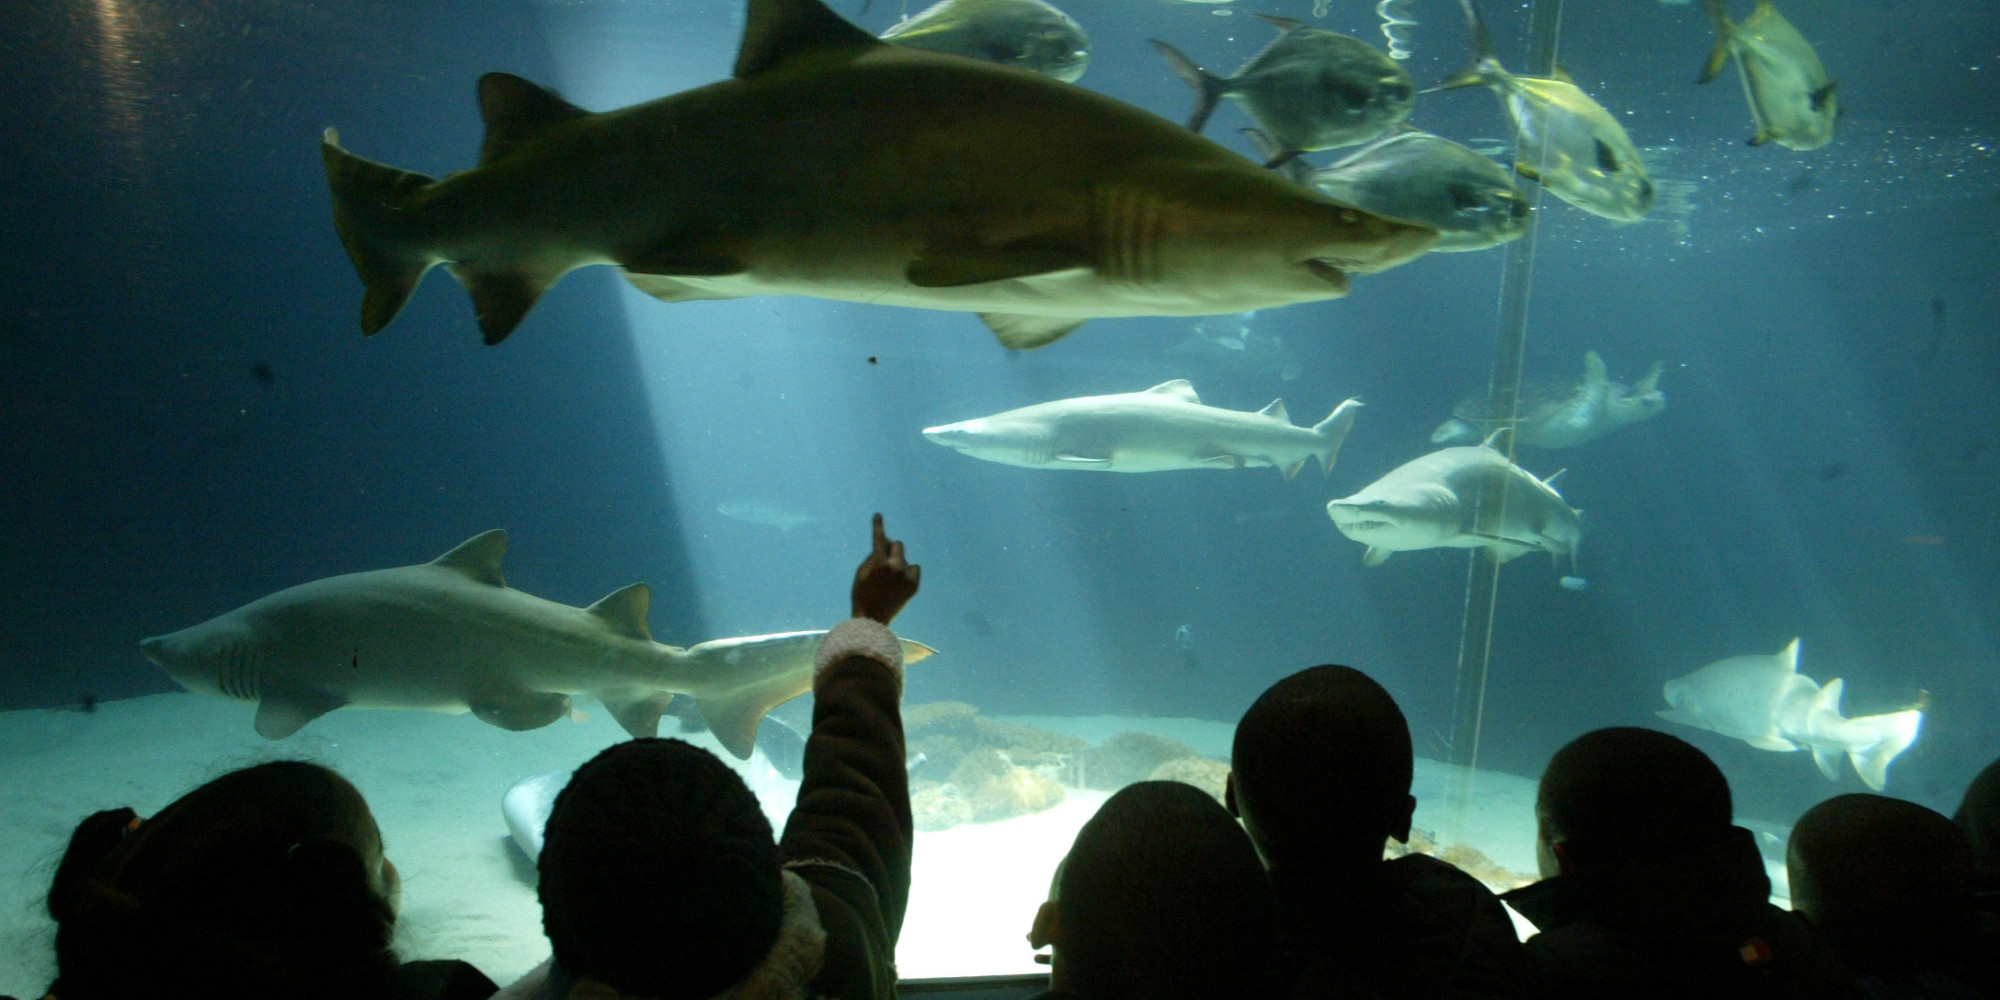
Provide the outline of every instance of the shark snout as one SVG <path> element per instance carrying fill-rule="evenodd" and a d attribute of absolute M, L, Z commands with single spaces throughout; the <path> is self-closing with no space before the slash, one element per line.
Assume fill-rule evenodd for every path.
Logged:
<path fill-rule="evenodd" d="M 157 665 L 163 668 L 170 667 L 169 659 L 171 655 L 168 636 L 155 636 L 140 640 L 139 644 L 142 654 Z"/>
<path fill-rule="evenodd" d="M 937 444 L 962 449 L 983 430 L 984 419 L 972 420 L 926 428 L 921 432 L 925 438 Z"/>
<path fill-rule="evenodd" d="M 1373 502 L 1346 500 L 1332 500 L 1327 505 L 1328 515 L 1343 533 L 1364 532 L 1394 527 L 1398 522 L 1387 514 L 1382 505 Z"/>

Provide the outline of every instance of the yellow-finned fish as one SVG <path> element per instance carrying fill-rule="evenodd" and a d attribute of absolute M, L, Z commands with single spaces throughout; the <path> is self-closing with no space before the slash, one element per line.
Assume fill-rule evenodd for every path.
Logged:
<path fill-rule="evenodd" d="M 1635 145 L 1617 119 L 1558 70 L 1552 78 L 1511 75 L 1494 56 L 1485 28 L 1473 0 L 1460 0 L 1474 38 L 1478 56 L 1475 64 L 1425 92 L 1479 85 L 1490 86 L 1499 96 L 1517 132 L 1516 172 L 1539 182 L 1564 201 L 1595 215 L 1629 223 L 1643 218 L 1653 205 L 1655 191 Z"/>
<path fill-rule="evenodd" d="M 1835 94 L 1837 81 L 1829 78 L 1813 47 L 1768 0 L 1758 0 L 1754 12 L 1742 22 L 1732 22 L 1723 0 L 1703 0 L 1703 5 L 1715 25 L 1718 37 L 1697 83 L 1707 83 L 1719 75 L 1730 54 L 1734 54 L 1756 131 L 1748 144 L 1759 145 L 1771 142 L 1800 151 L 1821 148 L 1831 141 L 1838 112 Z"/>
<path fill-rule="evenodd" d="M 879 37 L 898 45 L 978 59 L 1036 72 L 1067 82 L 1077 82 L 1088 66 L 1091 42 L 1080 25 L 1062 11 L 1041 0 L 941 0 L 929 8 L 890 27 Z"/>

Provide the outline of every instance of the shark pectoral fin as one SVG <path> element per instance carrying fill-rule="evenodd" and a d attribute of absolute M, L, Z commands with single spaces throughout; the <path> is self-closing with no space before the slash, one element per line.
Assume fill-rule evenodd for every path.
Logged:
<path fill-rule="evenodd" d="M 680 734 L 696 734 L 708 731 L 709 726 L 706 719 L 702 716 L 699 706 L 695 700 L 689 696 L 676 694 L 663 711 L 663 715 L 675 718 Z"/>
<path fill-rule="evenodd" d="M 1368 546 L 1365 551 L 1363 558 L 1363 565 L 1367 567 L 1375 567 L 1383 564 L 1392 556 L 1394 551 L 1373 546 Z"/>
<path fill-rule="evenodd" d="M 923 643 L 905 639 L 899 639 L 900 644 L 903 652 L 905 665 L 913 664 L 936 654 L 937 650 Z"/>
<path fill-rule="evenodd" d="M 1085 320 L 1071 318 L 1003 313 L 980 313 L 979 317 L 990 329 L 1005 347 L 1016 350 L 1028 350 L 1042 347 L 1061 339 L 1081 325 Z"/>
<path fill-rule="evenodd" d="M 965 250 L 930 248 L 919 253 L 906 267 L 905 277 L 912 285 L 922 288 L 952 288 L 1043 275 L 1089 267 L 1091 260 L 1085 253 L 1074 248 L 1028 240 L 1002 247 Z"/>
<path fill-rule="evenodd" d="M 613 696 L 601 698 L 602 703 L 624 730 L 633 738 L 648 738 L 657 736 L 659 723 L 662 715 L 674 699 L 673 692 L 653 692 L 636 696 Z"/>
<path fill-rule="evenodd" d="M 1281 467 L 1281 472 L 1284 480 L 1290 481 L 1299 473 L 1306 463 L 1307 459 L 1303 457 L 1287 465 Z"/>
<path fill-rule="evenodd" d="M 467 701 L 475 717 L 493 726 L 512 731 L 525 731 L 543 727 L 570 715 L 571 701 L 567 694 L 517 690 L 488 692 Z"/>
<path fill-rule="evenodd" d="M 611 593 L 588 607 L 586 611 L 600 620 L 613 632 L 624 637 L 650 642 L 652 638 L 648 623 L 650 588 L 646 583 L 634 583 Z"/>
<path fill-rule="evenodd" d="M 288 737 L 313 720 L 347 704 L 346 698 L 310 689 L 266 689 L 261 697 L 255 719 L 255 730 L 266 739 L 276 740 Z"/>
<path fill-rule="evenodd" d="M 1802 749 L 1800 745 L 1790 740 L 1775 734 L 1762 734 L 1757 736 L 1745 738 L 1745 742 L 1755 748 L 1778 752 L 1792 752 Z"/>
<path fill-rule="evenodd" d="M 1065 464 L 1094 466 L 1109 465 L 1113 462 L 1110 457 L 1102 457 L 1073 454 L 1061 454 L 1053 456 L 1054 461 Z"/>
<path fill-rule="evenodd" d="M 454 571 L 473 581 L 499 587 L 505 586 L 502 570 L 502 563 L 508 542 L 508 536 L 504 529 L 492 529 L 467 540 L 432 561 L 432 565 Z"/>
<path fill-rule="evenodd" d="M 478 102 L 486 130 L 477 162 L 483 166 L 508 155 L 518 143 L 549 127 L 588 116 L 589 112 L 566 101 L 554 92 L 517 76 L 500 72 L 489 72 L 480 78 L 477 85 Z"/>
<path fill-rule="evenodd" d="M 1247 461 L 1241 456 L 1224 454 L 1204 457 L 1195 460 L 1197 464 L 1207 468 L 1228 469 L 1239 469 L 1247 466 Z"/>
<path fill-rule="evenodd" d="M 1839 766 L 1842 759 L 1842 755 L 1839 750 L 1815 745 L 1811 747 L 1812 753 L 1815 763 L 1823 775 L 1830 780 L 1838 780 L 1840 776 Z"/>
<path fill-rule="evenodd" d="M 485 343 L 489 346 L 497 345 L 509 336 L 548 288 L 566 272 L 567 268 L 535 270 L 523 269 L 487 269 L 471 263 L 461 262 L 447 265 L 447 269 L 460 281 L 472 298 Z"/>
<path fill-rule="evenodd" d="M 723 299 L 734 297 L 694 286 L 672 277 L 637 273 L 620 268 L 620 273 L 630 285 L 639 291 L 662 302 L 671 303 L 696 300 Z"/>

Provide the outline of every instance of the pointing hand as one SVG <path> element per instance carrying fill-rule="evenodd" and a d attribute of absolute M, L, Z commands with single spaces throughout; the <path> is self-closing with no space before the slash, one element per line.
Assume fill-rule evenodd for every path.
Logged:
<path fill-rule="evenodd" d="M 918 590 L 921 575 L 920 566 L 907 563 L 902 542 L 890 540 L 884 532 L 882 514 L 876 513 L 873 518 L 873 549 L 857 569 L 851 594 L 854 617 L 867 617 L 887 625 Z"/>

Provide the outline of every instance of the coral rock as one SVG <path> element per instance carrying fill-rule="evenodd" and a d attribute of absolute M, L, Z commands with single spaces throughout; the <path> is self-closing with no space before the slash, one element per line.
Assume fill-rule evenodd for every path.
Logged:
<path fill-rule="evenodd" d="M 1192 785 L 1208 793 L 1220 803 L 1224 800 L 1226 782 L 1231 770 L 1229 764 L 1204 757 L 1183 757 L 1160 764 L 1149 776 L 1149 780 L 1176 781 Z"/>

